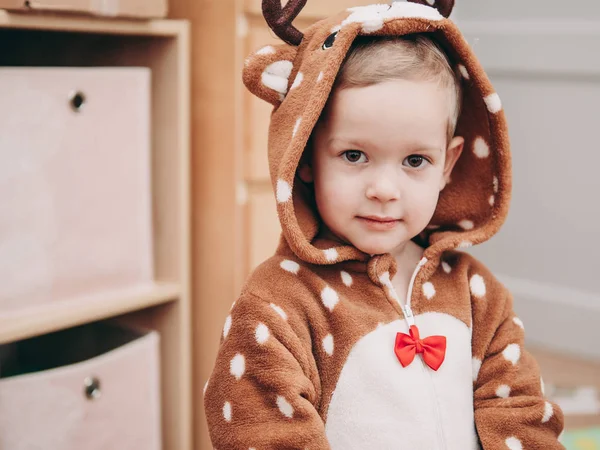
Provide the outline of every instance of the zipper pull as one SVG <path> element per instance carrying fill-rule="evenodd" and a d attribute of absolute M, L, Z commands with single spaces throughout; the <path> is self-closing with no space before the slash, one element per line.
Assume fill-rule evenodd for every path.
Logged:
<path fill-rule="evenodd" d="M 415 325 L 414 316 L 411 308 L 408 304 L 403 307 L 403 311 L 406 319 L 409 325 L 410 326 Z"/>

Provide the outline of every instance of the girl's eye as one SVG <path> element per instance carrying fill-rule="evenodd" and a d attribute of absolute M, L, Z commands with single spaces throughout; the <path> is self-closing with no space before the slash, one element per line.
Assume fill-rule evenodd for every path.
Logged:
<path fill-rule="evenodd" d="M 428 162 L 423 156 L 417 155 L 411 155 L 405 159 L 405 161 L 410 167 L 415 168 L 419 168 L 423 166 L 423 164 Z"/>
<path fill-rule="evenodd" d="M 347 161 L 351 163 L 364 162 L 366 159 L 364 153 L 360 151 L 354 150 L 348 150 L 343 153 L 344 156 L 346 160 Z M 361 159 L 364 159 L 362 162 Z"/>

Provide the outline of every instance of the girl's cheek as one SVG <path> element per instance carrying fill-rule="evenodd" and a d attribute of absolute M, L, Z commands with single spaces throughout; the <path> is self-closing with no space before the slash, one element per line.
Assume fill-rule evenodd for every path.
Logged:
<path fill-rule="evenodd" d="M 327 182 L 333 186 L 340 187 L 346 189 L 352 186 L 352 180 L 356 179 L 344 171 L 338 170 L 334 170 L 336 171 L 331 171 L 328 177 Z"/>
<path fill-rule="evenodd" d="M 321 180 L 321 184 L 317 186 L 319 190 L 322 197 L 327 198 L 333 198 L 343 194 L 345 187 L 342 181 L 337 177 L 330 176 L 330 177 Z"/>

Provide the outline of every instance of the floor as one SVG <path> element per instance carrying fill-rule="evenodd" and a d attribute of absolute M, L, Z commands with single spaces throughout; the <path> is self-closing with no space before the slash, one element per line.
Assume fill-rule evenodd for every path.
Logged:
<path fill-rule="evenodd" d="M 572 388 L 580 386 L 592 386 L 596 388 L 598 393 L 600 393 L 600 361 L 593 362 L 558 354 L 539 348 L 527 348 L 537 360 L 540 366 L 543 379 L 546 385 L 554 385 L 563 388 Z M 597 414 L 593 415 L 590 414 L 586 415 L 565 415 L 565 430 L 574 430 L 587 427 L 596 426 L 600 427 L 600 415 Z M 546 393 L 549 394 L 548 389 Z"/>

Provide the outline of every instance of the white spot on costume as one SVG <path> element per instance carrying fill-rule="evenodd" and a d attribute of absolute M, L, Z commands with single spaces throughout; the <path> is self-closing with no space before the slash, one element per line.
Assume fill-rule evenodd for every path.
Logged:
<path fill-rule="evenodd" d="M 230 373 L 237 379 L 235 380 L 240 380 L 243 375 L 245 371 L 245 357 L 240 354 L 236 354 L 230 363 Z"/>
<path fill-rule="evenodd" d="M 276 192 L 277 203 L 285 203 L 291 198 L 292 194 L 292 189 L 289 184 L 283 180 L 279 179 L 277 183 Z"/>
<path fill-rule="evenodd" d="M 501 398 L 508 398 L 510 394 L 511 388 L 507 385 L 500 385 L 496 390 L 496 395 Z"/>
<path fill-rule="evenodd" d="M 277 398 L 276 402 L 278 407 L 280 411 L 285 417 L 292 418 L 293 416 L 294 410 L 290 403 L 282 396 L 277 396 Z"/>
<path fill-rule="evenodd" d="M 446 262 L 442 262 L 442 267 L 445 273 L 450 274 L 452 269 L 450 265 Z"/>
<path fill-rule="evenodd" d="M 472 362 L 472 367 L 473 381 L 476 381 L 482 364 L 482 362 L 480 359 L 473 357 Z"/>
<path fill-rule="evenodd" d="M 490 149 L 488 144 L 486 142 L 482 137 L 478 137 L 474 140 L 473 147 L 473 151 L 476 156 L 481 159 L 486 158 L 488 157 L 490 153 Z"/>
<path fill-rule="evenodd" d="M 333 356 L 334 346 L 333 335 L 329 334 L 323 339 L 323 346 L 324 350 L 329 356 Z"/>
<path fill-rule="evenodd" d="M 341 277 L 344 284 L 345 285 L 348 287 L 349 287 L 353 284 L 353 280 L 351 275 L 347 272 L 345 271 L 341 271 Z"/>
<path fill-rule="evenodd" d="M 232 416 L 232 410 L 231 403 L 229 402 L 225 402 L 223 409 L 223 414 L 224 418 L 227 422 L 231 422 Z"/>
<path fill-rule="evenodd" d="M 524 324 L 520 318 L 516 317 L 514 317 L 513 320 L 514 323 L 523 329 L 524 329 Z"/>
<path fill-rule="evenodd" d="M 515 437 L 511 437 L 507 439 L 506 439 L 505 443 L 510 450 L 523 450 L 523 447 L 521 441 Z"/>
<path fill-rule="evenodd" d="M 321 295 L 322 301 L 325 306 L 331 311 L 332 311 L 339 301 L 338 295 L 331 287 L 327 286 L 322 290 Z"/>
<path fill-rule="evenodd" d="M 273 46 L 266 46 L 264 47 L 263 47 L 256 52 L 257 55 L 264 55 L 275 54 L 276 52 Z"/>
<path fill-rule="evenodd" d="M 545 404 L 544 415 L 542 419 L 542 423 L 546 423 L 552 418 L 553 414 L 553 408 L 551 403 L 549 402 L 545 402 Z"/>
<path fill-rule="evenodd" d="M 261 323 L 260 322 L 255 331 L 255 336 L 257 343 L 261 345 L 265 343 L 268 339 L 270 335 L 270 333 L 268 328 L 265 324 Z"/>
<path fill-rule="evenodd" d="M 299 264 L 294 261 L 289 260 L 285 260 L 280 263 L 280 267 L 289 272 L 295 274 L 297 274 L 300 268 Z"/>
<path fill-rule="evenodd" d="M 490 113 L 495 113 L 499 112 L 502 108 L 502 106 L 500 98 L 497 93 L 493 93 L 484 98 L 487 108 Z"/>
<path fill-rule="evenodd" d="M 423 284 L 423 292 L 425 296 L 427 299 L 431 299 L 435 296 L 436 292 L 434 285 L 430 282 L 427 282 Z"/>
<path fill-rule="evenodd" d="M 473 221 L 469 220 L 463 220 L 459 222 L 459 226 L 465 230 L 470 230 L 474 228 L 474 224 Z"/>
<path fill-rule="evenodd" d="M 515 365 L 517 364 L 519 360 L 521 355 L 521 351 L 519 345 L 517 344 L 509 344 L 503 351 L 502 353 L 505 359 Z"/>
<path fill-rule="evenodd" d="M 223 330 L 223 336 L 225 339 L 228 335 L 232 324 L 232 320 L 231 316 L 227 316 L 227 318 L 226 318 Z"/>
<path fill-rule="evenodd" d="M 294 126 L 292 134 L 292 139 L 296 135 L 299 129 L 302 120 L 301 116 L 300 118 L 298 118 Z"/>
<path fill-rule="evenodd" d="M 290 89 L 291 90 L 295 89 L 300 86 L 303 80 L 303 73 L 299 71 Z"/>
<path fill-rule="evenodd" d="M 470 284 L 470 288 L 472 295 L 477 298 L 481 298 L 485 296 L 486 292 L 486 287 L 484 279 L 481 275 L 476 274 L 471 277 Z"/>
<path fill-rule="evenodd" d="M 324 250 L 324 253 L 327 260 L 331 262 L 336 260 L 338 257 L 338 253 L 336 249 L 335 248 L 332 248 Z"/>
<path fill-rule="evenodd" d="M 278 313 L 282 318 L 282 319 L 287 320 L 287 315 L 282 308 L 275 304 L 271 303 L 270 305 L 272 309 Z"/>

